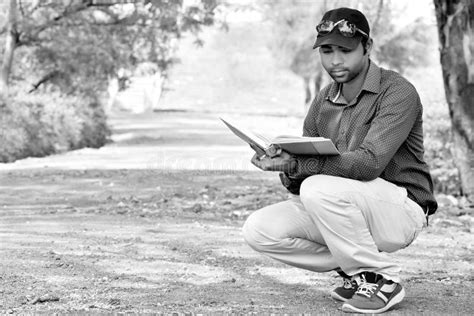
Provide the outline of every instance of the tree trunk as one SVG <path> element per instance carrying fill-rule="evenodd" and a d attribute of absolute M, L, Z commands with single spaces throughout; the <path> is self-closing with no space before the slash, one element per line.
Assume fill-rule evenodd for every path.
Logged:
<path fill-rule="evenodd" d="M 8 22 L 4 54 L 0 71 L 0 95 L 4 95 L 8 93 L 8 83 L 13 61 L 14 52 L 16 47 L 18 37 L 17 28 L 16 22 L 17 6 L 16 0 L 10 0 L 8 12 Z"/>
<path fill-rule="evenodd" d="M 472 201 L 474 197 L 474 31 L 474 0 L 434 0 L 440 43 L 440 55 L 446 96 L 452 125 L 454 146 L 453 151 L 455 162 L 460 174 L 462 193 Z"/>

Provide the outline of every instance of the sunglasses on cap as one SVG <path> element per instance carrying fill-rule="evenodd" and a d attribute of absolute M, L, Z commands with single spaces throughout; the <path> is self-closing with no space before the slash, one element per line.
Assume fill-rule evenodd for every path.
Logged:
<path fill-rule="evenodd" d="M 368 34 L 356 27 L 354 24 L 343 19 L 337 22 L 326 20 L 321 21 L 321 23 L 316 26 L 316 29 L 319 35 L 325 35 L 330 33 L 336 27 L 338 27 L 339 31 L 343 36 L 348 37 L 354 37 L 357 31 L 358 31 L 362 34 L 367 37 L 369 37 Z"/>

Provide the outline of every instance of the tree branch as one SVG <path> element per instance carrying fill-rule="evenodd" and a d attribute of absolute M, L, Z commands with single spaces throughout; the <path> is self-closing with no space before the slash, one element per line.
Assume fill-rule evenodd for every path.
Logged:
<path fill-rule="evenodd" d="M 117 0 L 84 0 L 80 1 L 73 1 L 69 2 L 62 12 L 51 20 L 41 25 L 35 26 L 33 30 L 28 34 L 28 32 L 23 32 L 26 38 L 30 38 L 33 40 L 25 41 L 21 41 L 20 45 L 25 45 L 29 42 L 33 42 L 34 38 L 38 38 L 39 34 L 51 27 L 57 26 L 59 21 L 63 20 L 73 15 L 88 9 L 92 7 L 109 7 L 120 4 L 132 3 L 136 3 L 138 1 L 126 0 L 119 1 Z M 110 24 L 119 24 L 126 20 L 126 18 L 122 19 Z M 103 25 L 98 23 L 97 23 L 99 25 Z M 1 35 L 1 29 L 0 32 Z"/>
<path fill-rule="evenodd" d="M 35 91 L 43 84 L 47 82 L 60 75 L 62 73 L 58 70 L 53 70 L 41 78 L 39 81 L 32 85 L 33 86 L 32 89 L 29 90 L 28 93 L 31 93 Z"/>

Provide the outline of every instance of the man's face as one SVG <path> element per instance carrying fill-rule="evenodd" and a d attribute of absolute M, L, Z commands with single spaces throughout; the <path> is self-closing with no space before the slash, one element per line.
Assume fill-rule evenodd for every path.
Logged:
<path fill-rule="evenodd" d="M 344 47 L 333 45 L 324 45 L 320 47 L 320 54 L 322 65 L 331 77 L 338 83 L 348 83 L 359 75 L 363 70 L 368 61 L 368 53 L 364 54 L 364 50 L 361 43 L 353 50 Z"/>

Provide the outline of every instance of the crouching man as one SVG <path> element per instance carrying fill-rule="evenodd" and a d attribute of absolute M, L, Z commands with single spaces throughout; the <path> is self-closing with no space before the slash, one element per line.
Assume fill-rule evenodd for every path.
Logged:
<path fill-rule="evenodd" d="M 331 298 L 344 302 L 342 308 L 345 312 L 374 313 L 384 312 L 403 300 L 405 292 L 400 282 L 400 268 L 387 254 L 409 246 L 427 224 L 428 216 L 436 212 L 437 204 L 434 198 L 432 180 L 423 157 L 422 105 L 415 87 L 398 73 L 378 67 L 369 57 L 373 43 L 367 18 L 360 12 L 346 7 L 326 12 L 316 28 L 318 33 L 314 48 L 318 48 L 323 67 L 334 80 L 315 97 L 304 121 L 303 136 L 323 136 L 332 140 L 341 154 L 337 156 L 294 156 L 284 152 L 274 158 L 254 156 L 251 163 L 265 171 L 279 171 L 282 184 L 295 195 L 289 200 L 265 207 L 250 215 L 243 228 L 244 238 L 253 249 L 287 264 L 316 272 L 336 271 L 342 278 L 343 284 L 331 292 Z"/>

